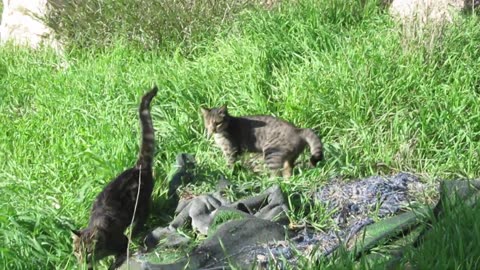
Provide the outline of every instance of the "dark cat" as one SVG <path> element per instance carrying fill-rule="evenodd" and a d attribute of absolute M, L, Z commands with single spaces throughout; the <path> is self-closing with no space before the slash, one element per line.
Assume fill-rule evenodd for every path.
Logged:
<path fill-rule="evenodd" d="M 153 188 L 152 164 L 154 152 L 154 131 L 150 111 L 150 102 L 157 93 L 158 89 L 156 86 L 143 96 L 139 108 L 139 114 L 142 130 L 142 141 L 138 159 L 135 166 L 126 170 L 108 184 L 97 197 L 92 207 L 90 220 L 87 228 L 73 231 L 73 244 L 74 252 L 80 264 L 87 263 L 89 269 L 93 269 L 93 263 L 107 256 L 114 255 L 116 259 L 109 269 L 114 269 L 118 267 L 125 261 L 127 254 L 128 239 L 124 234 L 125 229 L 131 224 L 134 211 L 136 211 L 132 234 L 138 234 L 146 221 L 149 214 L 150 199 Z M 140 180 L 140 190 L 138 194 Z"/>
<path fill-rule="evenodd" d="M 229 165 L 233 165 L 239 155 L 243 152 L 252 152 L 263 153 L 266 164 L 268 168 L 278 175 L 281 169 L 284 177 L 287 178 L 291 176 L 295 160 L 303 151 L 307 144 L 310 146 L 311 153 L 310 164 L 314 166 L 323 159 L 323 146 L 318 136 L 310 129 L 306 129 L 298 128 L 291 124 L 283 120 L 270 116 L 253 116 L 235 117 L 228 114 L 227 106 L 216 108 L 201 108 L 206 128 L 210 137 L 213 133 L 215 142 L 222 150 L 226 158 Z"/>

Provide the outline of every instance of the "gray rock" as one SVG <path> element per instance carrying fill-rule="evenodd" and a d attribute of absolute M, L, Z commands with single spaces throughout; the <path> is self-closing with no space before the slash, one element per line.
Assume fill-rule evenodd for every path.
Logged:
<path fill-rule="evenodd" d="M 26 1 L 18 0 L 3 0 L 3 12 L 0 25 L 0 42 L 3 43 L 8 41 L 12 41 L 19 45 L 24 45 L 33 48 L 38 48 L 43 45 L 51 47 L 59 52 L 63 50 L 61 45 L 58 41 L 54 39 L 53 32 L 40 18 L 46 15 L 48 5 L 46 0 L 30 0 Z M 50 1 L 61 3 L 63 0 Z"/>

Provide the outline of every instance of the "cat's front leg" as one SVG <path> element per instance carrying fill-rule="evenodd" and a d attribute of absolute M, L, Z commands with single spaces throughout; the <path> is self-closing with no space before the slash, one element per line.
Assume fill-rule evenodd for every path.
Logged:
<path fill-rule="evenodd" d="M 115 257 L 115 261 L 110 265 L 108 269 L 110 270 L 114 270 L 120 268 L 126 260 L 127 259 L 127 255 L 126 251 L 116 255 Z M 127 267 L 128 269 L 128 266 Z"/>
<path fill-rule="evenodd" d="M 128 242 L 128 238 L 125 235 L 121 234 L 119 235 L 113 235 L 112 238 L 108 244 L 109 244 L 110 248 L 114 253 L 115 255 L 115 259 L 113 263 L 109 266 L 108 270 L 113 270 L 119 268 L 126 261 L 127 257 Z"/>
<path fill-rule="evenodd" d="M 231 138 L 222 134 L 215 134 L 215 137 L 214 137 L 216 144 L 220 147 L 229 166 L 229 167 L 233 168 L 238 156 L 239 150 L 237 146 L 231 139 Z"/>
<path fill-rule="evenodd" d="M 234 168 L 235 162 L 237 161 L 238 155 L 238 150 L 234 147 L 230 145 L 226 147 L 224 147 L 223 152 L 226 159 L 229 167 Z"/>

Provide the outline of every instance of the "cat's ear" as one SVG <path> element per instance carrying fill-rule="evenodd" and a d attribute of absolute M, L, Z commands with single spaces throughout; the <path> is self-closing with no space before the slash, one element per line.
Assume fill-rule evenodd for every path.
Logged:
<path fill-rule="evenodd" d="M 76 237 L 74 236 L 79 237 L 81 236 L 81 232 L 78 230 L 71 230 L 72 234 L 72 237 Z"/>
<path fill-rule="evenodd" d="M 228 114 L 228 109 L 226 104 L 222 106 L 218 109 L 219 114 L 224 115 L 224 116 Z"/>
<path fill-rule="evenodd" d="M 202 114 L 205 116 L 206 115 L 209 113 L 209 109 L 205 108 L 206 107 L 201 107 L 200 109 Z"/>

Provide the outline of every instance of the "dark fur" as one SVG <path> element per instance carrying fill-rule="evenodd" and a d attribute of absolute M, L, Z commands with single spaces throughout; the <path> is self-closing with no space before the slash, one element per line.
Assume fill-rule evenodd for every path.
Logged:
<path fill-rule="evenodd" d="M 233 165 L 239 155 L 243 152 L 252 152 L 263 153 L 264 158 L 267 165 L 276 175 L 282 170 L 283 177 L 291 176 L 295 161 L 308 144 L 311 151 L 310 165 L 314 166 L 323 159 L 323 146 L 318 136 L 310 129 L 306 129 L 298 128 L 291 124 L 281 119 L 270 116 L 253 116 L 235 117 L 228 114 L 227 106 L 217 108 L 201 108 L 204 120 L 209 136 L 214 134 L 216 143 L 222 150 L 229 164 Z"/>
<path fill-rule="evenodd" d="M 141 230 L 149 215 L 149 205 L 154 183 L 153 182 L 152 163 L 154 152 L 154 131 L 150 111 L 150 103 L 158 90 L 156 86 L 143 96 L 139 108 L 139 114 L 142 130 L 142 141 L 138 159 L 135 166 L 126 170 L 108 184 L 97 197 L 93 205 L 88 227 L 78 231 L 73 231 L 73 240 L 74 252 L 81 264 L 87 262 L 88 268 L 92 270 L 94 262 L 111 255 L 115 255 L 115 260 L 109 269 L 114 269 L 120 266 L 125 260 L 128 246 L 128 239 L 123 233 L 132 221 L 138 191 L 139 175 L 141 183 L 132 234 L 136 235 Z"/>

